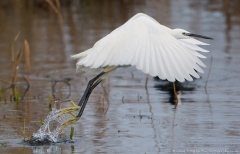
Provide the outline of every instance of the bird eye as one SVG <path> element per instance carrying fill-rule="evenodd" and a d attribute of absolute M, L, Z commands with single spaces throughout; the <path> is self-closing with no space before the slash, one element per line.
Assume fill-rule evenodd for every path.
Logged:
<path fill-rule="evenodd" d="M 184 32 L 181 34 L 186 35 L 186 33 Z"/>

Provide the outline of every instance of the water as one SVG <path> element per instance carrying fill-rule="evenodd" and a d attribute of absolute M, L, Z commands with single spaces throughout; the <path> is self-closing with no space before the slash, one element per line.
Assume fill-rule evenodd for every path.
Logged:
<path fill-rule="evenodd" d="M 0 10 L 0 69 L 1 89 L 9 88 L 9 84 L 1 80 L 11 82 L 12 78 L 11 45 L 17 33 L 21 31 L 19 38 L 15 43 L 15 51 L 22 46 L 24 39 L 28 40 L 31 52 L 31 64 L 29 76 L 25 72 L 25 65 L 24 54 L 19 66 L 19 74 L 17 80 L 17 86 L 21 97 L 25 94 L 27 87 L 22 74 L 27 78 L 30 86 L 24 98 L 18 104 L 10 99 L 11 89 L 4 90 L 0 104 L 0 153 L 94 153 L 176 153 L 176 150 L 189 150 L 189 154 L 195 152 L 190 150 L 217 150 L 240 151 L 240 133 L 239 129 L 240 91 L 238 82 L 240 75 L 239 67 L 240 51 L 240 24 L 239 1 L 235 0 L 228 1 L 208 0 L 195 1 L 189 0 L 173 1 L 159 0 L 131 0 L 117 1 L 105 0 L 101 2 L 97 0 L 64 2 L 61 8 L 62 16 L 62 25 L 55 12 L 50 9 L 46 3 L 36 2 L 15 1 L 9 5 L 9 0 L 0 2 L 5 3 Z M 145 89 L 145 83 L 146 75 L 133 67 L 125 69 L 119 69 L 93 91 L 82 117 L 79 121 L 66 128 L 62 133 L 63 137 L 69 140 L 70 127 L 75 127 L 74 143 L 61 142 L 53 145 L 33 146 L 23 142 L 22 134 L 24 118 L 26 122 L 26 136 L 31 136 L 39 130 L 41 121 L 45 119 L 49 112 L 49 103 L 50 96 L 60 100 L 70 99 L 76 102 L 80 100 L 88 82 L 94 76 L 81 72 L 75 72 L 75 61 L 69 58 L 72 54 L 80 52 L 90 47 L 98 40 L 139 12 L 143 12 L 153 17 L 162 24 L 172 28 L 182 28 L 194 33 L 213 37 L 214 41 L 206 40 L 200 40 L 212 45 L 203 47 L 211 52 L 203 54 L 209 58 L 203 60 L 207 67 L 204 74 L 201 74 L 201 78 L 192 82 L 185 82 L 179 85 L 181 92 L 181 105 L 174 109 L 171 87 L 168 82 L 149 77 L 147 89 Z M 63 108 L 70 105 L 61 101 L 55 105 L 57 109 Z M 213 57 L 211 71 L 209 75 L 211 57 Z M 205 90 L 208 75 L 208 84 Z"/>

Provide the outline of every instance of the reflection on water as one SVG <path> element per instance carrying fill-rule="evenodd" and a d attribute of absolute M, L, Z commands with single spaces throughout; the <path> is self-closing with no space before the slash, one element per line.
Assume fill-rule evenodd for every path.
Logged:
<path fill-rule="evenodd" d="M 169 153 L 173 150 L 189 148 L 191 150 L 240 150 L 239 129 L 240 125 L 239 116 L 239 99 L 240 92 L 238 82 L 240 74 L 239 68 L 240 28 L 240 0 L 203 0 L 199 1 L 153 0 L 128 0 L 118 1 L 106 0 L 102 1 L 94 0 L 51 0 L 53 5 L 43 0 L 0 0 L 0 7 L 0 85 L 1 89 L 0 114 L 1 119 L 0 128 L 0 142 L 7 146 L 0 146 L 0 152 L 5 153 L 22 153 L 24 147 L 26 153 L 69 153 L 73 152 L 80 153 Z M 75 129 L 75 144 L 63 144 L 55 146 L 41 147 L 29 147 L 19 143 L 22 138 L 23 122 L 26 121 L 26 135 L 29 136 L 39 129 L 40 123 L 47 115 L 49 111 L 49 100 L 53 98 L 61 100 L 68 98 L 78 102 L 84 91 L 88 81 L 93 76 L 82 72 L 75 72 L 75 61 L 69 58 L 73 54 L 83 51 L 90 47 L 98 40 L 125 22 L 135 14 L 141 12 L 145 13 L 153 17 L 162 24 L 172 28 L 182 28 L 192 32 L 213 37 L 215 41 L 207 42 L 211 44 L 205 48 L 211 52 L 204 55 L 210 57 L 202 61 L 208 66 L 204 70 L 206 74 L 201 74 L 201 79 L 177 84 L 180 91 L 182 104 L 177 109 L 173 111 L 173 95 L 171 85 L 165 81 L 158 81 L 149 77 L 147 92 L 144 86 L 146 76 L 134 68 L 120 69 L 103 83 L 96 88 L 90 98 L 81 120 L 73 125 Z M 21 98 L 18 104 L 11 97 L 13 93 L 11 89 L 3 90 L 11 86 L 13 76 L 12 45 L 15 37 L 20 30 L 20 34 L 14 45 L 15 57 L 22 48 L 25 40 L 29 41 L 30 53 L 30 73 L 26 74 L 24 53 L 19 63 L 16 86 Z M 208 81 L 207 94 L 204 88 L 208 74 L 211 56 L 213 56 L 212 66 Z M 141 115 L 141 120 L 126 115 Z M 63 133 L 69 137 L 70 130 L 68 127 Z M 27 84 L 24 78 L 25 76 L 30 86 L 26 93 Z M 61 107 L 67 107 L 62 102 Z"/>
<path fill-rule="evenodd" d="M 46 147 L 40 146 L 36 146 L 38 147 L 32 147 L 31 150 L 32 148 L 32 153 L 35 154 L 52 154 L 61 153 L 62 151 L 60 146 L 50 146 Z"/>
<path fill-rule="evenodd" d="M 169 95 L 167 100 L 163 102 L 170 103 L 173 105 L 176 105 L 176 101 L 178 102 L 177 104 L 181 103 L 181 95 L 184 95 L 184 93 L 190 93 L 194 94 L 195 91 L 197 91 L 197 86 L 198 85 L 194 84 L 194 81 L 190 82 L 187 81 L 183 83 L 176 81 L 175 84 L 176 91 L 178 95 L 177 101 L 174 96 L 174 91 L 172 82 L 164 81 L 158 78 L 158 77 L 154 77 L 155 81 L 157 81 L 157 84 L 155 84 L 154 88 L 163 92 L 165 92 Z M 183 98 L 183 101 L 186 102 L 194 102 L 194 100 L 191 100 L 187 98 Z"/>

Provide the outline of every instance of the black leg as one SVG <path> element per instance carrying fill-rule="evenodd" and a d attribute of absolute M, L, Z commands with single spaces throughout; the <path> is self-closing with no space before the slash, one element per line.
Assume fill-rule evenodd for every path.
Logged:
<path fill-rule="evenodd" d="M 102 81 L 101 79 L 99 80 L 90 87 L 87 94 L 86 93 L 85 99 L 82 103 L 81 108 L 77 116 L 77 117 L 81 117 L 82 115 L 88 100 L 90 95 L 95 87 Z"/>
<path fill-rule="evenodd" d="M 90 89 L 95 81 L 105 73 L 103 72 L 101 72 L 101 73 L 97 75 L 97 76 L 90 80 L 84 93 L 79 103 L 78 102 L 78 106 L 82 106 L 86 98 L 87 94 L 88 94 Z"/>

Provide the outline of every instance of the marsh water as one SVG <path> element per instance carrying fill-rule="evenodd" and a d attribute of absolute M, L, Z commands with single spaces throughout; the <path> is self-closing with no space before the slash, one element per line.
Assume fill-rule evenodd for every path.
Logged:
<path fill-rule="evenodd" d="M 3 0 L 0 3 L 0 82 L 1 91 L 0 112 L 0 153 L 6 154 L 55 153 L 136 153 L 140 154 L 149 153 L 209 153 L 213 152 L 217 153 L 224 152 L 235 153 L 240 152 L 240 50 L 240 3 L 236 0 L 203 0 L 199 1 L 185 0 L 128 0 L 116 1 L 108 0 L 100 1 L 96 0 L 60 1 L 61 8 L 56 1 L 52 1 L 55 8 L 45 1 L 37 0 L 33 1 Z M 209 58 L 202 60 L 207 66 L 200 78 L 191 82 L 177 83 L 179 102 L 178 106 L 174 109 L 173 95 L 171 83 L 149 76 L 147 88 L 145 88 L 146 75 L 134 67 L 119 69 L 112 76 L 108 78 L 93 91 L 81 119 L 64 130 L 61 137 L 69 139 L 70 129 L 74 127 L 73 143 L 63 142 L 48 145 L 32 146 L 23 141 L 24 137 L 23 132 L 25 123 L 25 136 L 29 137 L 39 129 L 41 123 L 49 113 L 49 103 L 58 100 L 55 107 L 60 108 L 71 106 L 64 100 L 71 99 L 77 103 L 83 94 L 88 82 L 94 75 L 75 71 L 75 65 L 76 61 L 71 59 L 70 55 L 83 51 L 91 47 L 97 41 L 125 22 L 134 15 L 140 12 L 145 13 L 153 17 L 162 24 L 172 28 L 182 28 L 194 33 L 205 35 L 214 38 L 214 40 L 200 40 L 212 45 L 203 47 L 211 52 L 203 54 Z M 17 53 L 24 49 L 24 40 L 28 41 L 30 52 L 30 72 L 26 72 L 25 66 L 26 60 L 24 53 L 19 61 L 16 85 L 19 97 L 19 101 L 14 100 L 11 85 L 13 80 L 14 72 L 12 57 L 17 57 Z M 19 32 L 18 39 L 14 40 Z"/>

